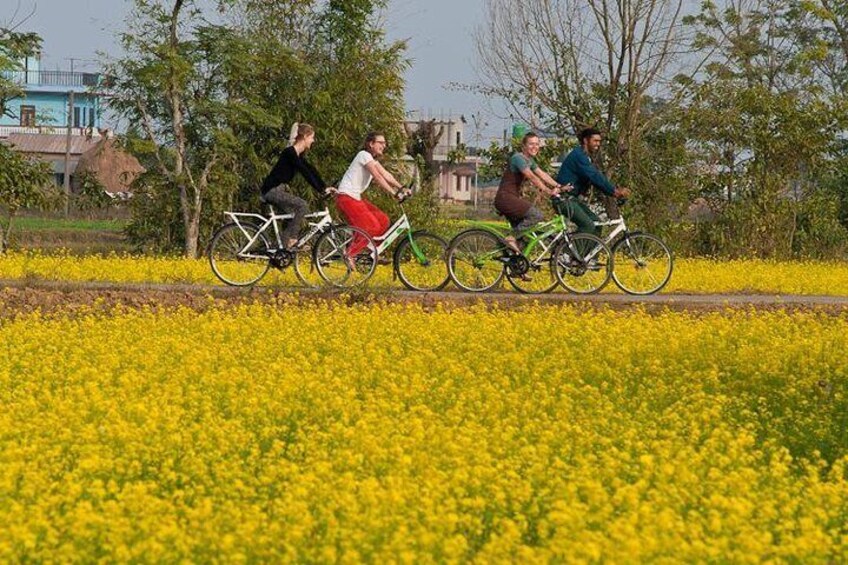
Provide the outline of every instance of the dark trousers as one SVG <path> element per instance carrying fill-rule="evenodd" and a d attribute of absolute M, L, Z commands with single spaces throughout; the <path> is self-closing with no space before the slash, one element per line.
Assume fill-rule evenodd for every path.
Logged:
<path fill-rule="evenodd" d="M 302 224 L 304 218 L 308 211 L 308 205 L 306 201 L 288 191 L 288 185 L 282 184 L 263 194 L 263 200 L 274 207 L 277 213 L 293 214 L 293 218 L 286 223 L 281 233 L 282 243 L 285 247 L 288 245 L 289 240 L 296 238 Z"/>
<path fill-rule="evenodd" d="M 600 237 L 601 235 L 601 227 L 595 225 L 595 221 L 599 221 L 599 217 L 583 202 L 577 198 L 571 197 L 566 197 L 564 202 L 560 205 L 562 214 L 569 218 L 573 222 L 577 225 L 577 231 L 580 233 L 588 233 Z"/>

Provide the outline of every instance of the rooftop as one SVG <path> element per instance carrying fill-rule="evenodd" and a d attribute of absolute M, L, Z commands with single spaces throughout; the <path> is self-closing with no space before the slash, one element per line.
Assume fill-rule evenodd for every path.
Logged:
<path fill-rule="evenodd" d="M 57 154 L 64 155 L 66 151 L 68 140 L 67 135 L 32 134 L 24 133 L 13 133 L 4 141 L 8 144 L 12 146 L 15 150 L 27 153 L 52 154 Z M 70 136 L 70 154 L 81 154 L 95 146 L 98 142 L 98 138 L 90 138 L 86 136 Z"/>

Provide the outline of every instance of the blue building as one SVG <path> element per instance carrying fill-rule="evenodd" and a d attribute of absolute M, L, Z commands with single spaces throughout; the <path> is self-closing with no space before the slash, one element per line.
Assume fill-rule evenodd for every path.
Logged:
<path fill-rule="evenodd" d="M 82 134 L 86 128 L 92 128 L 96 131 L 100 126 L 101 107 L 100 94 L 95 90 L 100 86 L 101 76 L 96 73 L 53 71 L 41 70 L 40 55 L 26 58 L 23 70 L 6 72 L 5 76 L 20 84 L 25 93 L 24 97 L 10 101 L 8 105 L 15 117 L 0 116 L 0 137 L 7 137 L 11 133 L 49 133 L 51 129 L 56 133 L 66 133 L 70 103 L 70 93 L 74 92 L 74 101 L 71 125 L 75 134 Z"/>
<path fill-rule="evenodd" d="M 101 75 L 95 73 L 52 71 L 41 70 L 40 55 L 22 61 L 23 70 L 3 72 L 4 77 L 18 83 L 24 92 L 23 97 L 10 100 L 6 105 L 12 116 L 0 115 L 0 142 L 8 144 L 17 150 L 34 156 L 52 165 L 57 185 L 64 185 L 67 170 L 70 182 L 82 154 L 96 145 L 101 125 Z M 71 111 L 70 133 L 68 137 L 69 111 Z M 73 93 L 73 109 L 70 108 L 71 93 Z"/>

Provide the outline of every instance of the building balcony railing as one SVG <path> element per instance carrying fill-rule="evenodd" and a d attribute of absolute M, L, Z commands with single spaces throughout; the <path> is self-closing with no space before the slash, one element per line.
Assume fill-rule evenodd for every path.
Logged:
<path fill-rule="evenodd" d="M 6 71 L 2 73 L 3 78 L 11 81 L 23 87 L 30 86 L 55 87 L 95 87 L 101 84 L 101 74 L 97 73 L 69 72 L 63 71 Z"/>

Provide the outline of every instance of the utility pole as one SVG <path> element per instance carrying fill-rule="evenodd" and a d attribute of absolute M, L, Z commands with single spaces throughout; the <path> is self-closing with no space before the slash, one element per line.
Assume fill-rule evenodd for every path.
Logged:
<path fill-rule="evenodd" d="M 65 196 L 65 201 L 64 212 L 66 219 L 69 215 L 70 209 L 70 157 L 72 134 L 72 130 L 74 114 L 74 91 L 70 89 L 69 94 L 68 119 L 67 124 L 66 149 L 64 163 L 64 174 L 63 185 Z"/>

